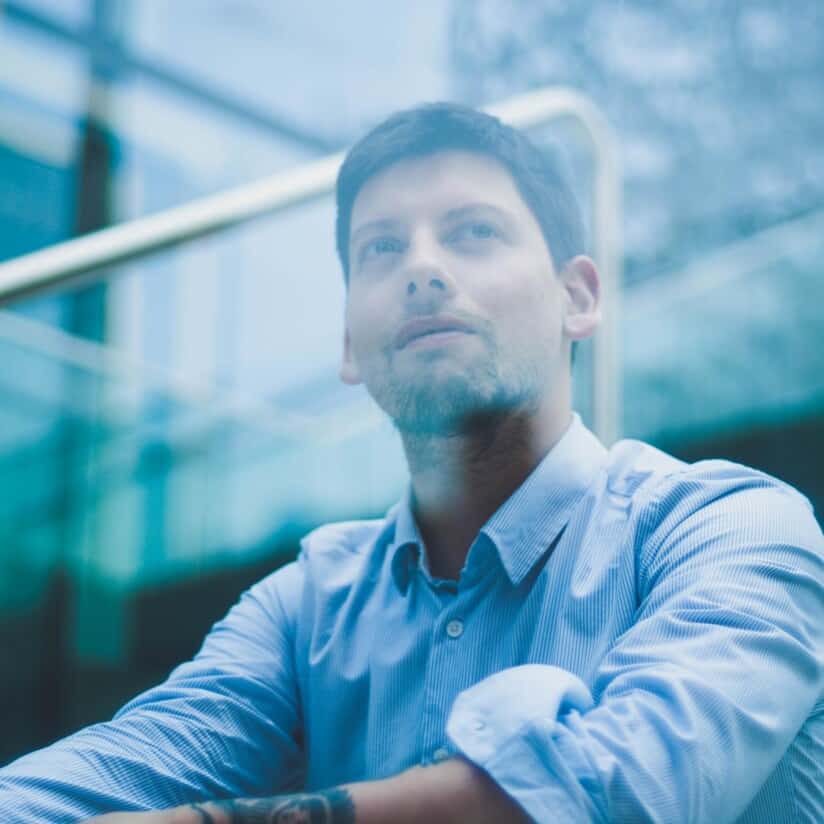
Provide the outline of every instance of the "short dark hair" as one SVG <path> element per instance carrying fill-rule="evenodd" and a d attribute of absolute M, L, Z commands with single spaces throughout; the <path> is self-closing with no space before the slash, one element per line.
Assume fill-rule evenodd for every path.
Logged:
<path fill-rule="evenodd" d="M 498 118 L 463 105 L 441 102 L 424 104 L 393 114 L 369 132 L 350 149 L 338 173 L 336 185 L 336 245 L 346 282 L 349 277 L 349 242 L 352 209 L 358 193 L 371 177 L 401 160 L 447 150 L 465 150 L 492 156 L 508 170 L 526 203 L 539 223 L 555 267 L 559 271 L 574 256 L 585 252 L 585 234 L 579 205 L 555 152 L 539 148 L 520 131 L 501 122 Z"/>

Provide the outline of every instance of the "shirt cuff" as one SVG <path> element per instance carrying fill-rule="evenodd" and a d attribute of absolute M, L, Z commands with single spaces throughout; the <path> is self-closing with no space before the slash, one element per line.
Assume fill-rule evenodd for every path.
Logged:
<path fill-rule="evenodd" d="M 572 720 L 593 706 L 592 696 L 586 686 L 579 678 L 560 668 L 546 665 L 524 665 L 498 672 L 459 694 L 454 703 L 447 724 L 447 734 L 452 744 L 461 754 L 483 770 L 537 822 L 579 822 L 603 820 L 595 799 L 601 794 L 597 776 L 570 737 L 571 733 L 559 719 Z"/>

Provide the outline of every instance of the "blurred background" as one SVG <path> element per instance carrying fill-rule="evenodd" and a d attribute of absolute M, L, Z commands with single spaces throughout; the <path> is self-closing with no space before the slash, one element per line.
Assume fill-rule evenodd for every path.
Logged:
<path fill-rule="evenodd" d="M 482 107 L 546 85 L 573 89 L 600 109 L 615 133 L 624 202 L 611 229 L 620 248 L 619 405 L 608 430 L 650 442 L 687 460 L 721 456 L 760 468 L 796 485 L 824 513 L 824 82 L 824 8 L 819 0 L 589 0 L 423 0 L 414 4 L 356 0 L 301 4 L 257 0 L 0 0 L 0 263 L 109 226 L 124 223 L 296 167 L 343 149 L 389 112 L 424 100 L 451 99 Z M 381 515 L 400 495 L 406 473 L 397 439 L 360 391 L 339 384 L 337 373 L 344 289 L 334 251 L 332 199 L 328 196 L 96 272 L 81 284 L 0 301 L 0 737 L 0 764 L 87 723 L 108 718 L 120 704 L 195 652 L 206 631 L 250 584 L 294 556 L 300 535 L 325 520 Z M 535 140 L 550 140 L 565 152 L 589 214 L 597 208 L 592 184 L 597 157 L 572 117 L 534 129 Z M 577 406 L 588 423 L 594 421 L 593 351 L 584 347 L 576 365 Z"/>

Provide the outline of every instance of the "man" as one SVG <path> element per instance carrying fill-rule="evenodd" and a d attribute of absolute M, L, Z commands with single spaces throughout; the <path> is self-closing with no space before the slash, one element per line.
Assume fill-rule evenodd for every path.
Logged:
<path fill-rule="evenodd" d="M 348 286 L 342 380 L 364 384 L 400 431 L 412 479 L 407 494 L 382 520 L 329 525 L 306 537 L 299 559 L 255 585 L 211 632 L 198 656 L 104 723 L 19 760 L 0 773 L 0 808 L 5 822 L 68 821 L 111 810 L 160 810 L 102 816 L 101 822 L 309 821 L 314 822 L 579 822 L 583 821 L 810 822 L 824 820 L 824 541 L 807 501 L 783 482 L 723 460 L 687 465 L 641 442 L 623 441 L 607 451 L 571 411 L 571 345 L 593 333 L 599 320 L 599 282 L 595 266 L 585 254 L 575 200 L 551 159 L 498 120 L 462 107 L 438 103 L 396 114 L 351 149 L 338 178 L 337 244 Z"/>

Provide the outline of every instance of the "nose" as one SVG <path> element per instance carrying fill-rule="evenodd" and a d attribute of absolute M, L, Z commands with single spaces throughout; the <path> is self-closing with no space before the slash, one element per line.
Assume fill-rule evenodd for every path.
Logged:
<path fill-rule="evenodd" d="M 455 291 L 455 283 L 434 241 L 428 238 L 417 237 L 410 245 L 407 255 L 407 262 L 405 274 L 405 293 L 408 298 L 426 299 L 451 297 Z"/>
<path fill-rule="evenodd" d="M 429 277 L 425 272 L 420 275 L 411 275 L 406 287 L 406 294 L 410 297 L 419 293 L 424 293 L 430 290 L 446 294 L 448 290 L 447 284 L 443 278 L 436 275 Z"/>

